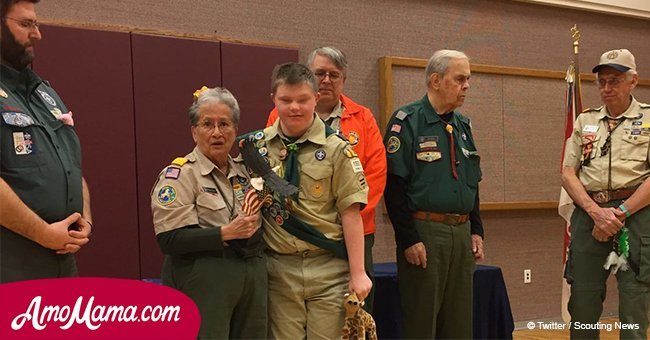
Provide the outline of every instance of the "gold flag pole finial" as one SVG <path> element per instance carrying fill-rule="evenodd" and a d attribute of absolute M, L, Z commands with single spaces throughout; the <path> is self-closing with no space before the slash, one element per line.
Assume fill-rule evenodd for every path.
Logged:
<path fill-rule="evenodd" d="M 574 25 L 571 29 L 571 32 L 573 40 L 574 54 L 576 54 L 576 56 L 579 52 L 579 46 L 580 32 L 577 28 L 577 26 L 575 23 Z"/>

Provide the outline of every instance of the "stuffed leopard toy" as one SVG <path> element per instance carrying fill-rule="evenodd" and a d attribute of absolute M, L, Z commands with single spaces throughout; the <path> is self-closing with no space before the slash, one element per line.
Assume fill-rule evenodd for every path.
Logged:
<path fill-rule="evenodd" d="M 357 295 L 353 293 L 351 294 L 345 294 L 344 298 L 345 320 L 342 336 L 342 340 L 365 340 L 367 331 L 369 340 L 377 340 L 376 324 L 372 316 L 362 308 L 364 303 L 359 301 Z"/>

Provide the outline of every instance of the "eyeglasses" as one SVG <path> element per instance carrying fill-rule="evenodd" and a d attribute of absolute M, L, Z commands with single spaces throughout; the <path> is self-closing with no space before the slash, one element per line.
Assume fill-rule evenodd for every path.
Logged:
<path fill-rule="evenodd" d="M 205 120 L 198 123 L 196 126 L 205 132 L 209 133 L 213 133 L 216 127 L 221 133 L 224 134 L 234 129 L 234 124 L 228 121 L 223 121 L 215 122 L 211 120 Z"/>
<path fill-rule="evenodd" d="M 40 25 L 36 20 L 24 19 L 17 19 L 9 17 L 4 18 L 7 19 L 17 22 L 22 28 L 29 30 L 38 30 L 38 29 Z"/>
<path fill-rule="evenodd" d="M 316 70 L 313 74 L 321 81 L 325 79 L 325 77 L 329 77 L 332 82 L 335 82 L 339 80 L 343 77 L 342 73 L 335 71 L 330 71 Z"/>
<path fill-rule="evenodd" d="M 617 87 L 617 86 L 625 81 L 625 77 L 613 77 L 615 78 L 605 79 L 598 79 L 596 80 L 596 84 L 600 89 L 604 88 L 608 85 L 610 88 Z"/>

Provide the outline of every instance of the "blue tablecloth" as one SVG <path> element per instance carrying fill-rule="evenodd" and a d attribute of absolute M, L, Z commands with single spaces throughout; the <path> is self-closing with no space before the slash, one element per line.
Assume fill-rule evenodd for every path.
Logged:
<path fill-rule="evenodd" d="M 512 333 L 514 329 L 514 324 L 506 288 L 501 269 L 493 266 L 477 265 L 474 274 L 474 282 L 473 331 L 475 339 L 512 339 Z M 379 338 L 384 339 L 399 339 L 403 337 L 402 311 L 400 303 L 396 263 L 379 263 L 374 265 L 376 290 L 375 294 L 373 315 L 375 319 Z"/>

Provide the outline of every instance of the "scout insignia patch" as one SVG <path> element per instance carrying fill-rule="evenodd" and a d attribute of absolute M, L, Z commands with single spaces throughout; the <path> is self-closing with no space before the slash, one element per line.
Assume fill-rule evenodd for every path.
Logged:
<path fill-rule="evenodd" d="M 0 89 L 0 97 L 7 98 L 8 98 L 8 94 L 1 88 Z"/>
<path fill-rule="evenodd" d="M 401 111 L 398 111 L 396 115 L 395 114 L 396 119 L 400 120 L 404 120 L 405 117 L 406 119 L 407 114 L 403 111 L 399 110 Z"/>
<path fill-rule="evenodd" d="M 363 171 L 363 167 L 359 159 L 357 158 L 355 158 L 350 160 L 354 173 L 364 172 Z"/>
<path fill-rule="evenodd" d="M 281 226 L 282 225 L 284 224 L 284 220 L 282 216 L 280 215 L 276 215 L 275 218 L 276 223 Z"/>
<path fill-rule="evenodd" d="M 343 151 L 344 155 L 348 158 L 351 158 L 358 157 L 357 153 L 355 152 L 351 146 L 346 146 Z"/>
<path fill-rule="evenodd" d="M 176 167 L 168 167 L 165 173 L 165 178 L 170 179 L 178 179 L 181 169 Z"/>
<path fill-rule="evenodd" d="M 319 180 L 318 182 L 314 183 L 311 188 L 311 195 L 315 198 L 320 198 L 323 194 L 323 186 L 321 182 Z"/>
<path fill-rule="evenodd" d="M 326 158 L 326 154 L 325 150 L 321 149 L 320 149 L 316 151 L 314 155 L 317 160 L 320 161 L 324 160 Z"/>
<path fill-rule="evenodd" d="M 286 148 L 283 148 L 279 150 L 279 159 L 282 161 L 286 159 L 288 152 Z"/>
<path fill-rule="evenodd" d="M 158 197 L 158 202 L 162 205 L 168 205 L 175 201 L 177 194 L 176 190 L 171 186 L 168 185 L 163 187 L 159 190 Z"/>
<path fill-rule="evenodd" d="M 437 140 L 438 142 L 438 136 L 422 136 L 418 138 L 418 140 L 419 144 L 418 144 L 420 151 L 437 151 L 438 149 Z"/>
<path fill-rule="evenodd" d="M 34 120 L 29 116 L 25 114 L 20 112 L 15 112 L 6 111 L 2 112 L 3 119 L 5 123 L 9 125 L 23 127 L 35 124 L 34 123 Z"/>
<path fill-rule="evenodd" d="M 263 131 L 259 131 L 254 134 L 254 139 L 257 140 L 261 140 L 264 136 L 264 135 Z"/>
<path fill-rule="evenodd" d="M 266 147 L 261 147 L 263 148 L 259 148 L 258 151 L 261 156 L 266 156 L 268 152 L 268 151 Z"/>
<path fill-rule="evenodd" d="M 60 119 L 58 118 L 62 115 L 62 111 L 58 108 L 54 108 L 50 110 L 50 111 L 55 118 Z"/>
<path fill-rule="evenodd" d="M 437 160 L 441 158 L 442 156 L 441 152 L 431 151 L 428 151 L 424 152 L 420 152 L 416 153 L 416 159 L 422 161 L 428 162 L 432 162 Z"/>
<path fill-rule="evenodd" d="M 400 133 L 401 131 L 401 125 L 397 124 L 393 124 L 391 128 L 391 132 Z"/>
<path fill-rule="evenodd" d="M 33 153 L 33 146 L 30 133 L 24 132 L 13 132 L 14 148 L 16 155 L 27 155 Z"/>
<path fill-rule="evenodd" d="M 354 146 L 358 144 L 360 140 L 358 133 L 354 131 L 350 131 L 347 139 L 350 144 L 350 145 Z"/>
<path fill-rule="evenodd" d="M 56 102 L 51 96 L 51 95 L 46 92 L 41 90 L 37 90 L 37 91 L 41 96 L 45 102 L 52 106 L 56 106 Z"/>
<path fill-rule="evenodd" d="M 358 181 L 357 181 L 360 188 L 361 189 L 366 189 L 367 187 L 367 183 L 365 178 L 366 177 L 361 174 L 358 174 Z"/>
<path fill-rule="evenodd" d="M 399 138 L 395 136 L 391 136 L 388 140 L 387 145 L 387 152 L 391 154 L 396 152 L 399 150 L 400 146 L 400 142 Z"/>

